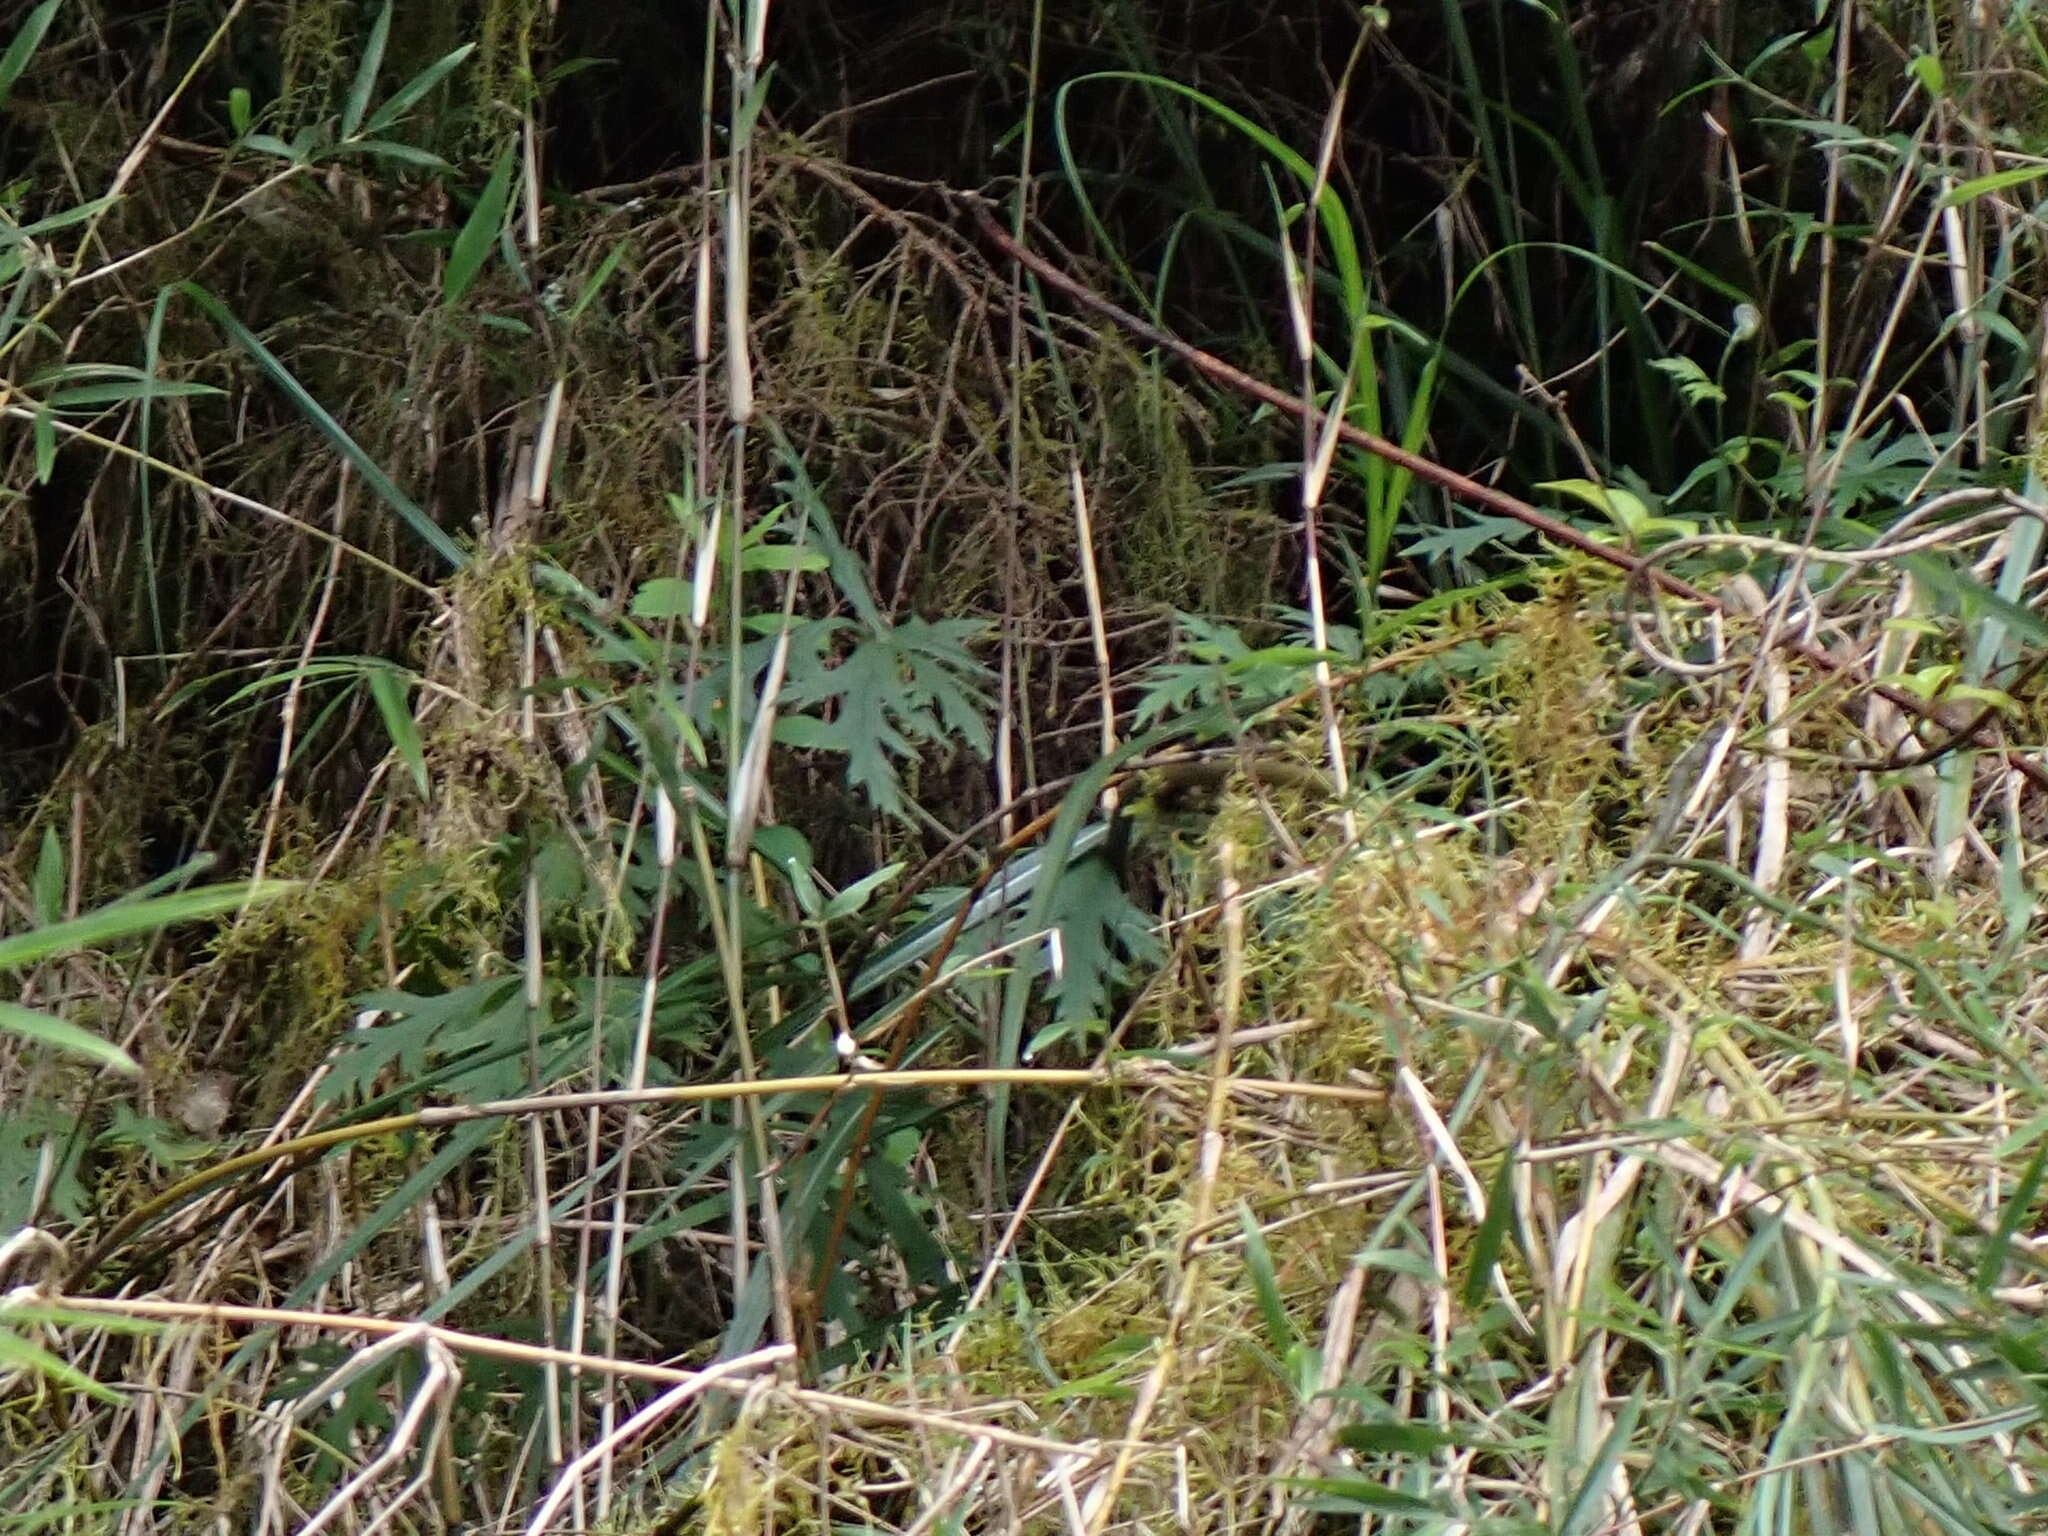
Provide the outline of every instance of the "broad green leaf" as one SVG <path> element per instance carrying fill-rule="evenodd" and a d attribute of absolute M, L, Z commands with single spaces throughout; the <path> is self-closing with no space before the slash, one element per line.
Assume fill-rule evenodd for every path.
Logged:
<path fill-rule="evenodd" d="M 451 168 L 448 161 L 433 152 L 397 141 L 382 139 L 356 139 L 338 146 L 331 152 L 333 157 L 357 155 L 383 160 L 418 169 L 441 173 Z"/>
<path fill-rule="evenodd" d="M 374 137 L 390 127 L 467 58 L 477 45 L 470 42 L 459 47 L 427 67 L 400 89 L 373 114 L 365 125 L 365 133 Z"/>
<path fill-rule="evenodd" d="M 0 1031 L 31 1039 L 92 1060 L 101 1065 L 132 1076 L 140 1071 L 139 1065 L 124 1050 L 67 1021 L 10 1002 L 0 1001 Z"/>
<path fill-rule="evenodd" d="M 881 887 L 887 884 L 903 871 L 904 864 L 898 860 L 869 874 L 840 892 L 828 902 L 818 916 L 821 922 L 830 923 L 858 913 Z"/>
<path fill-rule="evenodd" d="M 1553 491 L 1571 496 L 1598 510 L 1624 532 L 1637 533 L 1650 519 L 1651 514 L 1641 498 L 1626 490 L 1602 485 L 1585 479 L 1575 478 L 1538 483 L 1535 489 Z"/>
<path fill-rule="evenodd" d="M 395 749 L 409 770 L 413 782 L 423 800 L 429 798 L 431 787 L 422 743 L 410 705 L 411 692 L 416 679 L 393 667 L 371 667 L 365 670 L 369 690 Z"/>
<path fill-rule="evenodd" d="M 62 846 L 53 827 L 45 826 L 32 886 L 32 906 L 37 925 L 46 926 L 61 920 L 66 886 L 66 870 Z"/>
<path fill-rule="evenodd" d="M 982 756 L 989 750 L 988 700 L 981 687 L 989 674 L 965 649 L 965 642 L 980 636 L 984 628 L 978 621 L 909 619 L 864 638 L 836 667 L 806 649 L 793 651 L 783 697 L 786 721 L 806 706 L 831 706 L 833 746 L 846 753 L 848 778 L 885 815 L 902 816 L 908 811 L 896 765 L 925 748 L 957 743 Z"/>
<path fill-rule="evenodd" d="M 484 265 L 496 240 L 508 206 L 515 162 L 511 146 L 502 151 L 484 187 L 451 248 L 444 273 L 444 299 L 450 306 L 460 303 Z"/>
<path fill-rule="evenodd" d="M 0 1327 L 0 1370 L 11 1376 L 18 1372 L 39 1374 L 111 1406 L 120 1407 L 124 1402 L 123 1397 L 93 1379 L 66 1360 L 44 1349 L 6 1327 Z"/>
<path fill-rule="evenodd" d="M 1993 709 L 2017 719 L 2021 713 L 2021 707 L 2016 699 L 2004 691 L 1988 687 L 1966 684 L 1959 684 L 1949 689 L 1944 696 L 1948 699 Z"/>
<path fill-rule="evenodd" d="M 19 79 L 55 18 L 63 0 L 44 0 L 27 17 L 4 53 L 0 53 L 0 104 L 4 104 L 13 86 Z"/>
<path fill-rule="evenodd" d="M 814 858 L 809 843 L 796 828 L 780 825 L 757 826 L 754 838 L 755 849 L 784 876 L 797 900 L 799 908 L 807 918 L 818 918 L 822 902 L 813 873 Z"/>
<path fill-rule="evenodd" d="M 1071 860 L 1057 880 L 1048 916 L 1059 937 L 1061 970 L 1046 989 L 1059 1022 L 1106 1015 L 1113 991 L 1129 977 L 1131 962 L 1149 963 L 1163 958 L 1164 951 L 1154 932 L 1154 916 L 1131 901 L 1111 859 L 1100 856 Z"/>
<path fill-rule="evenodd" d="M 73 919 L 32 929 L 0 940 L 0 971 L 19 969 L 57 955 L 80 950 L 176 924 L 211 917 L 253 903 L 272 900 L 298 888 L 295 882 L 269 880 L 213 886 L 140 900 L 118 902 Z"/>
<path fill-rule="evenodd" d="M 364 119 L 388 42 L 392 18 L 392 0 L 384 0 L 370 30 L 349 95 L 344 106 L 340 123 L 340 138 L 349 139 L 355 136 Z"/>
<path fill-rule="evenodd" d="M 1945 69 L 1940 55 L 1922 52 L 1917 54 L 1908 62 L 1908 69 L 1915 79 L 1930 96 L 1938 98 L 1945 96 L 1947 88 Z"/>
<path fill-rule="evenodd" d="M 1467 560 L 1480 549 L 1494 543 L 1513 543 L 1527 538 L 1534 532 L 1525 524 L 1512 518 L 1480 516 L 1460 525 L 1442 527 L 1415 540 L 1402 551 L 1411 559 L 1424 560 L 1446 557 L 1456 560 Z"/>
<path fill-rule="evenodd" d="M 769 544 L 750 547 L 743 550 L 740 563 L 742 571 L 776 571 L 806 573 L 829 570 L 830 558 L 823 552 L 809 547 L 783 544 Z"/>
<path fill-rule="evenodd" d="M 437 995 L 420 995 L 394 990 L 359 997 L 359 1006 L 392 1015 L 388 1022 L 349 1031 L 340 1043 L 331 1074 L 319 1090 L 322 1101 L 337 1102 L 356 1092 L 368 1093 L 381 1075 L 391 1071 L 404 1083 L 417 1083 L 433 1066 L 459 1063 L 461 1076 L 442 1081 L 443 1088 L 460 1081 L 465 1093 L 487 1099 L 518 1091 L 524 1084 L 525 1064 L 521 1053 L 493 1054 L 490 1046 L 524 1040 L 525 1006 L 517 979 L 498 977 Z"/>
<path fill-rule="evenodd" d="M 686 618 L 691 610 L 692 586 L 687 580 L 670 577 L 656 577 L 643 582 L 633 597 L 628 610 L 632 617 L 653 622 Z"/>

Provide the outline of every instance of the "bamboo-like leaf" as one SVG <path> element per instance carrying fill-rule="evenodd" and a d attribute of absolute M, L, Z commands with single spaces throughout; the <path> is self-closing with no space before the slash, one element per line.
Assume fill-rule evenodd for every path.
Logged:
<path fill-rule="evenodd" d="M 364 132 L 371 137 L 386 131 L 467 58 L 477 45 L 470 42 L 455 49 L 424 69 L 390 98 L 372 115 L 364 126 Z"/>
<path fill-rule="evenodd" d="M 630 240 L 622 237 L 601 262 L 564 318 L 573 325 L 592 303 L 618 266 L 629 248 Z"/>
<path fill-rule="evenodd" d="M 430 782 L 422 743 L 410 705 L 412 678 L 391 667 L 369 667 L 365 672 L 370 693 L 395 749 L 406 766 L 422 799 L 430 797 Z"/>
<path fill-rule="evenodd" d="M 305 158 L 305 151 L 271 134 L 248 134 L 242 141 L 244 147 L 255 153 L 273 156 L 294 164 L 302 164 Z"/>
<path fill-rule="evenodd" d="M 18 1372 L 39 1374 L 111 1406 L 120 1407 L 123 1401 L 122 1397 L 67 1361 L 37 1345 L 8 1328 L 0 1328 L 0 1371 L 10 1376 Z"/>
<path fill-rule="evenodd" d="M 355 136 L 364 119 L 388 42 L 392 18 L 392 0 L 384 0 L 367 38 L 361 60 L 341 117 L 340 138 L 349 139 Z"/>
<path fill-rule="evenodd" d="M 55 471 L 57 446 L 54 417 L 50 410 L 45 406 L 37 409 L 32 426 L 36 483 L 43 485 L 50 484 Z"/>
<path fill-rule="evenodd" d="M 53 411 L 96 409 L 107 405 L 152 398 L 190 398 L 222 395 L 226 392 L 214 386 L 188 381 L 155 382 L 139 380 L 109 382 L 57 390 L 47 397 L 46 404 Z"/>
<path fill-rule="evenodd" d="M 215 916 L 246 904 L 272 900 L 298 888 L 295 882 L 267 880 L 211 886 L 152 898 L 114 903 L 74 919 L 41 927 L 0 940 L 0 971 L 19 969 L 59 955 L 181 923 Z"/>
<path fill-rule="evenodd" d="M 1249 1206 L 1240 1200 L 1238 1207 L 1240 1230 L 1244 1240 L 1244 1256 L 1269 1344 L 1276 1354 L 1283 1358 L 1298 1341 L 1293 1323 L 1287 1312 L 1269 1246 Z"/>
<path fill-rule="evenodd" d="M 1959 183 L 1940 198 L 1936 206 L 1937 211 L 1959 206 L 1984 196 L 2036 181 L 2048 174 L 2048 167 L 2032 164 L 1988 174 Z"/>
<path fill-rule="evenodd" d="M 61 919 L 65 887 L 65 864 L 62 846 L 53 827 L 45 826 L 32 886 L 32 905 L 36 922 L 40 925 L 49 925 Z"/>
<path fill-rule="evenodd" d="M 4 104 L 56 16 L 63 0 L 43 0 L 42 4 L 30 13 L 4 53 L 0 53 L 0 104 Z"/>
<path fill-rule="evenodd" d="M 449 162 L 431 151 L 393 140 L 360 138 L 338 146 L 332 152 L 333 157 L 357 155 L 384 160 L 421 170 L 440 172 L 450 169 Z"/>
<path fill-rule="evenodd" d="M 84 1029 L 59 1018 L 10 1002 L 0 1001 L 0 1031 L 31 1039 L 94 1061 L 98 1064 L 132 1076 L 140 1072 L 139 1066 L 127 1052 Z"/>
<path fill-rule="evenodd" d="M 163 585 L 157 551 L 154 491 L 154 441 L 156 414 L 146 397 L 135 417 L 141 456 L 137 464 L 137 501 L 143 568 L 140 574 L 148 610 L 151 636 L 159 653 L 169 649 L 161 592 Z M 143 340 L 142 377 L 153 380 L 159 377 L 163 335 L 173 295 L 170 289 L 160 289 L 153 303 Z"/>
<path fill-rule="evenodd" d="M 1461 1299 L 1468 1309 L 1476 1309 L 1485 1299 L 1500 1255 L 1511 1230 L 1511 1219 L 1514 1208 L 1514 1177 L 1518 1147 L 1509 1147 L 1489 1195 L 1487 1213 L 1473 1244 Z"/>
<path fill-rule="evenodd" d="M 872 872 L 846 888 L 828 902 L 819 915 L 819 921 L 827 924 L 858 913 L 879 889 L 900 874 L 905 866 L 898 860 Z"/>
<path fill-rule="evenodd" d="M 1585 1472 L 1577 1492 L 1557 1529 L 1561 1536 L 1588 1536 L 1602 1525 L 1613 1474 L 1632 1438 L 1646 1399 L 1647 1387 L 1639 1386 L 1616 1412 L 1613 1424 Z"/>
<path fill-rule="evenodd" d="M 0 232 L 0 246 L 13 243 L 13 239 L 21 237 L 35 238 L 90 221 L 112 207 L 117 200 L 114 196 L 108 195 L 65 209 L 13 231 Z"/>
<path fill-rule="evenodd" d="M 514 162 L 513 150 L 509 145 L 500 155 L 484 187 L 451 248 L 444 274 L 444 298 L 451 306 L 459 303 L 480 273 L 501 228 L 509 200 Z"/>
<path fill-rule="evenodd" d="M 334 417 L 311 395 L 283 363 L 210 292 L 194 283 L 181 282 L 173 286 L 198 304 L 288 397 L 299 410 L 351 464 L 372 490 L 450 566 L 458 569 L 467 564 L 467 557 L 453 539 L 395 485 L 382 468 L 361 448 Z"/>

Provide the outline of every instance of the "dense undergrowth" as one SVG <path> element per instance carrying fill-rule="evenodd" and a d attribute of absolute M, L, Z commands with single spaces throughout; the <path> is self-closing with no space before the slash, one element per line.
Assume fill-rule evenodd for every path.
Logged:
<path fill-rule="evenodd" d="M 2042 1518 L 2041 881 L 2044 828 L 2036 379 L 2044 41 L 2028 6 L 1200 5 L 577 7 L 42 0 L 0 44 L 0 578 L 22 596 L 0 618 L 0 1531 L 392 1530 L 2006 1532 Z"/>

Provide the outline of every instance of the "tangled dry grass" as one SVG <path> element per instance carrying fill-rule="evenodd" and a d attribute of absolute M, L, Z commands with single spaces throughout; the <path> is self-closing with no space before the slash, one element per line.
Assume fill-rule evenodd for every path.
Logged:
<path fill-rule="evenodd" d="M 2011 198 L 2034 168 L 1959 104 L 2008 112 L 2025 36 L 1972 19 L 1943 79 L 1900 63 L 1927 101 L 1926 131 L 1828 158 L 1820 290 L 1725 324 L 1661 294 L 1692 271 L 1644 226 L 1629 318 L 1542 377 L 1522 356 L 1557 231 L 1446 176 L 1440 255 L 1481 298 L 1524 385 L 1510 412 L 1486 371 L 1400 318 L 1394 277 L 1345 293 L 1355 167 L 1270 155 L 1317 217 L 1254 243 L 1302 366 L 1300 458 L 1272 473 L 1259 410 L 1025 281 L 1121 267 L 1024 220 L 1037 272 L 948 215 L 950 191 L 861 167 L 753 109 L 765 56 L 743 28 L 712 52 L 731 114 L 695 164 L 549 201 L 533 29 L 492 5 L 472 77 L 453 37 L 411 60 L 448 86 L 416 140 L 370 43 L 311 2 L 292 6 L 283 91 L 248 124 L 170 92 L 213 136 L 168 134 L 157 74 L 105 82 L 92 28 L 57 38 L 28 157 L 45 176 L 10 193 L 0 407 L 21 515 L 0 522 L 0 575 L 29 593 L 0 667 L 21 747 L 4 752 L 0 1076 L 0 1529 L 826 1531 L 2006 1531 L 2038 1518 L 2042 1457 L 2040 959 L 2042 477 L 2013 442 L 2035 214 Z M 1491 481 L 1400 482 L 1371 457 L 1387 411 L 1423 472 L 1447 378 L 1546 444 L 1551 548 L 1523 565 L 1439 491 L 1519 515 Z M 1712 417 L 1698 467 L 1657 488 L 1581 436 L 1586 391 L 1632 324 L 1669 342 L 1641 373 L 1672 384 L 1671 450 Z M 199 876 L 199 852 L 268 886 L 146 933 L 134 914 Z M 1782 242 L 1739 229 L 1751 267 L 1796 272 L 1811 213 L 1788 178 Z M 1849 114 L 1850 54 L 1774 44 Z M 50 1049 L 52 1017 L 125 1050 L 139 1075 Z M 1829 323 L 1770 357 L 1742 351 L 1805 301 Z M 1161 786 L 1196 758 L 1222 798 L 1184 816 Z M 1645 57 L 1679 70 L 1710 19 L 1693 6 Z M 1371 25 L 1326 94 L 1334 146 Z M 1625 76 L 1637 51 L 1619 10 L 1595 55 Z M 1717 88 L 1776 91 L 1764 62 Z"/>

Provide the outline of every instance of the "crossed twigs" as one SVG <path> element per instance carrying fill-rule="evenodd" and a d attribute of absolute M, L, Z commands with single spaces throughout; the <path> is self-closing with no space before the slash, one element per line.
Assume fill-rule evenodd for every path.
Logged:
<path fill-rule="evenodd" d="M 1401 468 L 1469 504 L 1515 519 L 1550 539 L 1628 572 L 1632 580 L 1725 616 L 1731 613 L 1727 604 L 1639 555 L 1601 542 L 1519 498 L 1479 482 L 1350 423 L 1336 424 L 1338 438 Z M 969 208 L 983 238 L 1026 271 L 1148 345 L 1177 357 L 1216 383 L 1302 420 L 1315 421 L 1314 404 L 1269 384 L 1137 316 L 1018 243 L 978 200 Z M 1779 635 L 1774 646 L 1851 685 L 1867 687 L 1909 715 L 1949 733 L 1942 749 L 1969 744 L 1995 752 L 2038 788 L 2048 789 L 2048 768 L 2007 747 L 1992 728 L 1988 709 L 1959 725 L 1935 705 L 1893 684 L 1867 679 L 1858 664 L 1797 635 Z"/>

